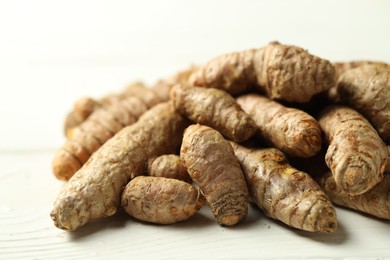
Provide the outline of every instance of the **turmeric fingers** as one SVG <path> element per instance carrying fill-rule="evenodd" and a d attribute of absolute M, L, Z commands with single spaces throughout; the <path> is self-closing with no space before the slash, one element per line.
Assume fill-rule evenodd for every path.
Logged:
<path fill-rule="evenodd" d="M 149 89 L 139 82 L 133 82 L 127 86 L 124 90 L 120 92 L 107 95 L 99 99 L 95 99 L 88 97 L 82 98 L 75 102 L 72 110 L 68 114 L 65 119 L 64 128 L 65 136 L 69 137 L 71 129 L 79 125 L 85 121 L 95 110 L 101 107 L 108 106 L 112 106 L 112 105 L 130 97 L 137 97 L 149 108 L 153 106 L 158 103 L 163 102 L 169 99 L 164 100 L 160 99 L 156 92 Z"/>
<path fill-rule="evenodd" d="M 319 117 L 319 122 L 321 127 L 324 132 L 326 141 L 330 144 L 326 153 L 325 160 L 327 165 L 331 170 L 336 183 L 340 186 L 343 191 L 352 195 L 357 195 L 366 192 L 372 188 L 382 180 L 386 162 L 387 154 L 386 146 L 380 138 L 375 130 L 363 116 L 351 108 L 339 106 L 330 106 L 323 111 Z"/>
<path fill-rule="evenodd" d="M 333 175 L 329 172 L 320 178 L 320 183 L 325 192 L 335 204 L 349 208 L 359 211 L 381 218 L 385 219 L 390 220 L 390 174 L 385 174 L 383 180 L 368 191 L 362 194 L 356 195 L 352 195 L 345 192 L 337 185 L 333 176 Z"/>
<path fill-rule="evenodd" d="M 52 162 L 52 167 L 54 175 L 59 179 L 64 180 L 69 180 L 77 170 L 81 168 L 82 166 L 97 149 L 124 127 L 135 123 L 142 114 L 146 112 L 148 108 L 145 105 L 139 98 L 131 97 L 108 106 L 103 106 L 96 110 L 82 123 L 78 126 L 71 129 L 68 134 L 68 138 L 64 145 L 55 155 Z"/>
<path fill-rule="evenodd" d="M 352 107 L 366 117 L 378 132 L 378 133 L 385 142 L 390 143 L 390 65 L 386 68 L 374 65 L 366 65 L 345 71 L 340 77 L 335 88 L 337 101 Z"/>
<path fill-rule="evenodd" d="M 138 176 L 129 182 L 122 193 L 121 202 L 124 209 L 128 214 L 139 220 L 160 224 L 171 224 L 186 220 L 195 214 L 199 209 L 203 207 L 205 203 L 205 199 L 198 189 L 185 182 L 174 179 L 171 179 L 162 177 Z"/>
<path fill-rule="evenodd" d="M 233 98 L 225 92 L 217 89 L 210 89 L 180 85 L 175 85 L 171 91 L 171 97 L 177 110 L 194 122 L 212 127 L 217 130 L 228 139 L 238 142 L 242 142 L 248 139 L 256 133 L 256 125 L 252 118 L 243 111 Z"/>
<path fill-rule="evenodd" d="M 91 220 L 113 215 L 120 204 L 120 196 L 125 185 L 132 179 L 137 176 L 145 173 L 146 165 L 149 158 L 169 153 L 174 153 L 179 149 L 184 129 L 187 125 L 187 121 L 175 111 L 172 103 L 168 102 L 157 105 L 144 114 L 135 124 L 125 127 L 93 154 L 88 161 L 65 185 L 56 199 L 51 215 L 55 225 L 59 228 L 70 231 L 75 230 Z"/>
<path fill-rule="evenodd" d="M 184 161 L 192 180 L 199 186 L 205 196 L 207 202 L 218 223 L 222 225 L 229 226 L 235 225 L 246 217 L 248 209 L 248 192 L 244 177 L 237 159 L 229 142 L 225 140 L 219 132 L 207 126 L 195 125 L 191 125 L 185 131 L 180 155 Z"/>
<path fill-rule="evenodd" d="M 191 85 L 223 89 L 230 94 L 236 95 L 244 92 L 254 86 L 264 93 L 272 99 L 279 99 L 291 102 L 306 102 L 310 100 L 313 95 L 329 89 L 335 84 L 335 70 L 330 62 L 312 55 L 303 49 L 295 46 L 284 45 L 277 42 L 273 42 L 262 48 L 244 51 L 242 52 L 230 53 L 214 59 L 194 72 L 189 79 Z"/>
<path fill-rule="evenodd" d="M 161 224 L 172 224 L 192 217 L 206 202 L 219 225 L 232 226 L 244 220 L 248 212 L 248 197 L 268 216 L 295 228 L 312 232 L 334 232 L 337 228 L 336 212 L 326 194 L 337 204 L 357 209 L 389 220 L 388 189 L 388 176 L 383 174 L 390 169 L 389 151 L 382 139 L 388 143 L 389 123 L 389 68 L 387 64 L 376 63 L 369 65 L 359 62 L 347 64 L 332 64 L 328 61 L 312 55 L 302 48 L 273 42 L 262 48 L 227 54 L 212 60 L 203 66 L 190 68 L 158 82 L 150 90 L 137 82 L 121 92 L 98 99 L 85 98 L 78 101 L 65 123 L 68 140 L 53 159 L 53 172 L 59 179 L 68 180 L 55 202 L 51 216 L 56 226 L 65 230 L 75 230 L 90 221 L 114 214 L 120 206 L 130 215 L 139 220 Z M 311 176 L 290 166 L 284 153 L 292 157 L 310 158 L 304 164 L 314 166 L 313 175 L 331 170 L 332 174 L 323 177 L 324 192 Z M 251 150 L 237 144 L 248 140 L 256 134 L 272 148 Z M 357 110 L 339 106 L 332 106 L 319 113 L 329 102 L 340 102 Z M 191 121 L 198 124 L 186 128 Z M 171 99 L 168 103 L 155 104 Z M 309 113 L 318 118 L 318 123 Z"/>
<path fill-rule="evenodd" d="M 336 213 L 334 208 L 329 200 L 315 181 L 307 174 L 296 169 L 289 165 L 283 153 L 276 149 L 272 148 L 251 150 L 237 144 L 232 143 L 234 150 L 243 170 L 248 185 L 249 191 L 251 197 L 258 207 L 262 209 L 266 215 L 272 218 L 277 219 L 292 227 L 312 232 L 325 232 L 327 233 L 336 231 L 337 225 Z"/>
<path fill-rule="evenodd" d="M 309 157 L 313 156 L 321 150 L 321 130 L 318 123 L 313 117 L 301 110 L 286 107 L 265 97 L 253 93 L 237 97 L 237 102 L 246 113 L 250 115 L 257 125 L 259 137 L 271 145 L 292 156 L 303 157 Z"/>
<path fill-rule="evenodd" d="M 83 97 L 76 101 L 73 107 L 73 110 L 69 112 L 65 119 L 64 124 L 64 130 L 65 136 L 68 136 L 69 130 L 79 125 L 87 119 L 101 104 L 100 102 L 92 98 L 88 97 Z"/>

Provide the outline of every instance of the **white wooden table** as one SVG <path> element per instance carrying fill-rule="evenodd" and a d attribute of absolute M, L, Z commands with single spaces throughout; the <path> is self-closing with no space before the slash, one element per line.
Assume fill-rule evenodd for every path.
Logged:
<path fill-rule="evenodd" d="M 62 134 L 62 120 L 73 102 L 79 97 L 87 95 L 97 97 L 111 91 L 118 91 L 131 81 L 142 80 L 150 84 L 194 63 L 200 63 L 224 52 L 262 46 L 273 40 L 304 47 L 314 54 L 332 60 L 371 59 L 390 62 L 390 4 L 386 1 L 222 1 L 144 1 L 127 2 L 123 1 L 72 1 L 60 2 L 40 1 L 0 1 L 0 232 L 0 259 L 89 259 L 188 259 L 261 259 L 265 258 L 366 259 L 390 259 L 390 223 L 337 207 L 339 229 L 333 234 L 314 234 L 291 229 L 280 223 L 266 218 L 259 210 L 251 208 L 247 220 L 242 224 L 229 228 L 218 226 L 206 207 L 191 219 L 177 225 L 161 226 L 142 223 L 134 220 L 121 212 L 112 217 L 91 223 L 71 233 L 55 228 L 49 216 L 54 201 L 63 184 L 52 176 L 50 163 L 55 152 L 65 140 Z"/>

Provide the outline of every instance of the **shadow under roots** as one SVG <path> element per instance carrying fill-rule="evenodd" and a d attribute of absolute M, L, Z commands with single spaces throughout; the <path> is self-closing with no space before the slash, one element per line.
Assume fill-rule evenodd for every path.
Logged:
<path fill-rule="evenodd" d="M 284 225 L 286 229 L 294 233 L 298 236 L 306 238 L 315 241 L 331 245 L 339 245 L 344 243 L 348 239 L 349 235 L 345 228 L 343 226 L 340 222 L 338 222 L 336 231 L 332 233 L 312 232 L 296 229 L 288 226 L 278 221 L 274 220 L 275 224 L 282 225 Z"/>
<path fill-rule="evenodd" d="M 347 240 L 349 236 L 346 230 L 339 221 L 337 229 L 334 233 L 329 233 L 311 232 L 298 229 L 290 226 L 276 219 L 270 218 L 265 215 L 262 210 L 255 205 L 251 203 L 250 208 L 250 214 L 248 214 L 248 219 L 239 225 L 238 226 L 242 225 L 243 228 L 251 228 L 252 225 L 256 225 L 259 226 L 259 221 L 266 219 L 263 224 L 266 228 L 270 228 L 270 225 L 265 222 L 269 222 L 273 225 L 278 226 L 284 229 L 288 232 L 291 232 L 298 236 L 306 238 L 315 241 L 327 244 L 342 244 Z M 248 221 L 247 225 L 244 223 Z"/>
<path fill-rule="evenodd" d="M 118 210 L 118 212 L 112 216 L 93 221 L 90 222 L 76 230 L 69 233 L 73 241 L 74 240 L 79 240 L 85 237 L 87 237 L 104 230 L 121 229 L 125 227 L 128 223 L 132 221 L 132 218 L 128 215 L 122 210 Z"/>
<path fill-rule="evenodd" d="M 255 227 L 253 226 L 258 226 L 263 220 L 265 217 L 263 212 L 255 205 L 251 203 L 249 203 L 248 208 L 248 213 L 245 219 L 236 225 L 235 225 L 230 228 L 237 230 L 241 230 L 252 229 Z"/>
<path fill-rule="evenodd" d="M 210 227 L 210 225 L 216 225 L 217 223 L 215 219 L 209 213 L 208 215 L 207 209 L 202 209 L 194 215 L 188 219 L 184 221 L 169 225 L 169 227 L 177 229 L 189 229 L 187 230 L 205 228 Z"/>

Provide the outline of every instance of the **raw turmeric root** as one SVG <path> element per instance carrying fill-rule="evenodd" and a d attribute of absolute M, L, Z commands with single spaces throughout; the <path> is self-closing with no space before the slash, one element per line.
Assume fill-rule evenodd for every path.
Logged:
<path fill-rule="evenodd" d="M 205 196 L 206 200 L 219 224 L 229 226 L 234 225 L 241 221 L 246 217 L 248 209 L 248 192 L 244 177 L 237 159 L 229 142 L 225 140 L 219 132 L 207 126 L 195 125 L 191 125 L 185 131 L 180 155 L 184 161 L 190 176 L 194 182 L 198 185 Z"/>
<path fill-rule="evenodd" d="M 172 89 L 170 94 L 175 106 L 178 111 L 194 122 L 212 127 L 217 130 L 228 139 L 238 142 L 242 142 L 248 139 L 255 134 L 257 126 L 251 117 L 245 113 L 231 96 L 222 90 L 176 85 Z"/>
<path fill-rule="evenodd" d="M 295 46 L 283 45 L 277 42 L 273 42 L 262 48 L 227 54 L 212 60 L 204 66 L 198 69 L 190 78 L 190 84 L 197 86 L 201 86 L 222 89 L 231 94 L 236 95 L 244 92 L 254 86 L 264 93 L 272 99 L 279 99 L 291 102 L 306 102 L 310 100 L 313 95 L 324 91 L 332 87 L 335 83 L 335 69 L 329 61 L 313 56 L 303 49 Z"/>
<path fill-rule="evenodd" d="M 92 220 L 114 215 L 120 203 L 120 198 L 123 188 L 130 180 L 139 175 L 145 174 L 146 166 L 148 159 L 164 154 L 178 152 L 180 145 L 183 131 L 187 124 L 187 120 L 177 113 L 171 103 L 167 102 L 155 106 L 144 114 L 135 124 L 125 127 L 95 152 L 84 166 L 67 182 L 55 201 L 51 216 L 55 225 L 59 228 L 70 231 L 74 230 Z"/>
<path fill-rule="evenodd" d="M 267 142 L 272 146 L 279 149 L 292 156 L 303 157 L 309 157 L 313 156 L 321 150 L 321 130 L 317 121 L 311 116 L 304 111 L 293 108 L 289 108 L 267 98 L 253 93 L 241 96 L 237 98 L 237 102 L 246 113 L 250 115 L 257 125 L 259 137 Z"/>
<path fill-rule="evenodd" d="M 358 195 L 352 195 L 348 194 L 341 189 L 336 183 L 334 178 L 330 172 L 322 177 L 320 183 L 322 187 L 325 192 L 335 204 L 349 208 L 359 211 L 381 218 L 385 219 L 390 220 L 390 174 L 385 174 L 383 180 L 371 189 L 365 193 Z"/>
<path fill-rule="evenodd" d="M 337 84 L 335 88 L 336 98 L 339 102 L 352 107 L 358 111 L 367 118 L 374 127 L 385 142 L 390 143 L 390 64 L 387 69 L 373 65 L 366 65 L 348 70 L 340 76 Z"/>
<path fill-rule="evenodd" d="M 390 64 L 385 63 L 383 62 L 367 60 L 356 60 L 358 61 L 341 62 L 337 62 L 333 63 L 335 70 L 336 80 L 339 79 L 340 75 L 347 71 L 348 70 L 356 68 L 362 66 L 369 65 L 373 65 L 377 67 L 387 68 L 388 69 L 390 68 Z"/>
<path fill-rule="evenodd" d="M 326 141 L 330 144 L 326 153 L 325 160 L 327 165 L 331 170 L 337 184 L 345 192 L 351 195 L 356 195 L 364 193 L 371 189 L 382 180 L 386 162 L 387 155 L 386 146 L 380 138 L 375 130 L 363 116 L 351 108 L 339 106 L 330 106 L 323 111 L 319 118 L 319 122 L 321 127 L 324 132 Z"/>
<path fill-rule="evenodd" d="M 167 155 L 162 155 L 156 158 L 154 158 L 148 162 L 148 167 L 147 171 L 150 176 L 170 178 L 180 180 L 187 182 L 191 182 L 192 181 L 188 173 L 183 161 L 181 160 L 180 156 L 172 154 L 165 154 Z"/>
<path fill-rule="evenodd" d="M 277 219 L 292 227 L 312 232 L 325 232 L 327 233 L 336 231 L 337 225 L 336 213 L 334 208 L 329 200 L 315 181 L 306 173 L 298 170 L 289 165 L 286 158 L 283 153 L 274 148 L 251 150 L 237 144 L 231 143 L 243 170 L 248 185 L 250 196 L 257 206 L 263 210 L 266 215 L 272 218 Z"/>
<path fill-rule="evenodd" d="M 121 200 L 122 206 L 127 213 L 137 219 L 143 221 L 161 224 L 171 224 L 186 220 L 195 214 L 199 209 L 203 207 L 205 203 L 205 199 L 198 189 L 187 183 L 179 180 L 161 177 L 139 176 L 129 182 L 123 191 Z"/>
<path fill-rule="evenodd" d="M 72 128 L 76 127 L 82 123 L 97 109 L 106 106 L 110 106 L 130 97 L 135 97 L 139 98 L 148 108 L 150 108 L 158 103 L 168 101 L 168 99 L 162 100 L 158 94 L 153 90 L 149 89 L 139 82 L 130 83 L 122 92 L 107 95 L 97 100 L 89 97 L 82 98 L 75 103 L 72 111 L 70 111 L 65 120 L 64 127 L 65 136 L 69 137 Z"/>
<path fill-rule="evenodd" d="M 74 107 L 73 105 L 73 110 L 69 112 L 65 119 L 64 124 L 64 130 L 65 136 L 68 136 L 68 132 L 73 128 L 79 125 L 87 119 L 93 112 L 95 110 L 100 106 L 101 106 L 100 102 L 92 98 L 88 97 L 83 97 L 75 102 Z"/>
<path fill-rule="evenodd" d="M 129 98 L 113 103 L 109 106 L 103 106 L 93 112 L 88 118 L 88 119 L 78 126 L 71 129 L 68 133 L 68 139 L 64 145 L 56 154 L 53 160 L 52 165 L 53 173 L 58 179 L 65 180 L 69 180 L 77 170 L 79 170 L 82 166 L 96 150 L 115 134 L 124 127 L 135 123 L 142 114 L 146 112 L 148 108 L 139 98 L 133 97 L 129 97 Z"/>

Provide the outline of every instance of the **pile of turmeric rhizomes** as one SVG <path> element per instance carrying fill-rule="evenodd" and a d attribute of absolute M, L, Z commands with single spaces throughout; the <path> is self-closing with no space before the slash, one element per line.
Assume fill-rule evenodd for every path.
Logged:
<path fill-rule="evenodd" d="M 295 228 L 313 232 L 333 233 L 337 228 L 336 212 L 332 203 L 367 213 L 379 218 L 390 219 L 390 175 L 384 172 L 389 171 L 390 113 L 390 66 L 384 63 L 368 61 L 333 63 L 310 54 L 302 48 L 273 42 L 262 48 L 227 54 L 216 58 L 201 66 L 193 66 L 169 78 L 158 82 L 151 89 L 140 83 L 133 83 L 120 93 L 108 95 L 100 99 L 83 98 L 76 102 L 65 122 L 66 144 L 56 153 L 53 163 L 53 172 L 58 179 L 67 181 L 54 204 L 51 216 L 57 227 L 71 232 L 92 220 L 114 215 L 120 206 L 130 215 L 139 220 L 161 224 L 170 224 L 187 220 L 207 203 L 220 226 L 232 226 L 246 219 L 249 202 L 256 204 L 266 215 Z"/>

